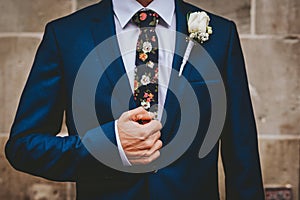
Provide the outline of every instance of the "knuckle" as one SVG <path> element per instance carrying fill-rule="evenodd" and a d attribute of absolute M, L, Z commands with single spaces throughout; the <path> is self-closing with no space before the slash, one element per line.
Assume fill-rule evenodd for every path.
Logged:
<path fill-rule="evenodd" d="M 146 139 L 146 135 L 147 135 L 145 131 L 146 130 L 140 130 L 138 133 L 138 138 L 141 140 L 145 140 Z"/>
<path fill-rule="evenodd" d="M 128 112 L 124 112 L 121 114 L 121 118 L 123 118 L 127 113 Z"/>
<path fill-rule="evenodd" d="M 122 122 L 125 117 L 124 118 L 124 113 L 122 113 L 118 120 L 118 124 L 122 123 Z"/>
<path fill-rule="evenodd" d="M 151 121 L 154 123 L 152 124 L 153 128 L 157 130 L 161 130 L 162 126 L 162 125 L 159 121 L 155 120 Z"/>
<path fill-rule="evenodd" d="M 150 135 L 151 134 L 151 130 L 150 129 L 146 129 L 145 131 L 144 129 L 144 133 L 146 137 Z"/>
<path fill-rule="evenodd" d="M 137 108 L 137 111 L 140 113 L 146 110 L 144 108 L 140 106 L 140 107 Z"/>
<path fill-rule="evenodd" d="M 160 138 L 161 136 L 161 132 L 159 130 L 157 133 L 157 138 Z"/>
<path fill-rule="evenodd" d="M 158 145 L 158 148 L 161 148 L 163 145 L 162 141 L 160 140 L 157 141 Z"/>
<path fill-rule="evenodd" d="M 162 123 L 158 121 L 158 127 L 160 131 L 162 128 Z"/>
<path fill-rule="evenodd" d="M 144 157 L 150 157 L 152 155 L 151 151 L 146 151 L 144 155 Z"/>
<path fill-rule="evenodd" d="M 144 135 L 143 135 L 139 138 L 143 141 L 144 141 L 148 138 Z"/>
<path fill-rule="evenodd" d="M 144 157 L 144 152 L 138 152 L 136 155 L 135 153 L 135 157 L 142 158 Z"/>
<path fill-rule="evenodd" d="M 147 128 L 147 132 L 148 136 L 152 135 L 154 132 L 153 128 L 149 128 L 148 130 Z"/>
<path fill-rule="evenodd" d="M 147 136 L 146 138 L 146 133 L 144 132 L 142 132 L 138 135 L 140 135 L 139 138 L 139 139 L 143 141 L 146 140 Z"/>
<path fill-rule="evenodd" d="M 153 143 L 152 141 L 148 140 L 146 140 L 145 143 L 145 147 L 148 148 L 152 147 Z"/>
<path fill-rule="evenodd" d="M 125 119 L 130 115 L 130 111 L 125 111 L 127 112 L 123 112 L 120 117 L 120 120 L 124 120 Z"/>

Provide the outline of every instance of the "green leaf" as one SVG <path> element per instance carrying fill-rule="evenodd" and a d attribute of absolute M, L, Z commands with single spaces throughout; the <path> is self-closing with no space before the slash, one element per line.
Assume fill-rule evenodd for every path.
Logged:
<path fill-rule="evenodd" d="M 149 24 L 149 25 L 153 26 L 157 23 L 155 21 L 151 21 Z"/>
<path fill-rule="evenodd" d="M 187 22 L 188 22 L 191 12 L 188 12 L 187 15 Z"/>

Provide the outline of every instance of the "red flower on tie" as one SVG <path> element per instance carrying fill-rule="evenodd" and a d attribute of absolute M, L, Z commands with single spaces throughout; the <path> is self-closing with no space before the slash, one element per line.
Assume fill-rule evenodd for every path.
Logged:
<path fill-rule="evenodd" d="M 157 13 L 153 13 L 153 16 L 157 18 L 159 18 L 159 15 Z"/>
<path fill-rule="evenodd" d="M 154 95 L 151 93 L 148 95 L 150 99 L 153 99 Z"/>
<path fill-rule="evenodd" d="M 139 14 L 141 15 L 139 16 L 141 21 L 143 21 L 147 18 L 147 14 L 143 12 Z"/>
<path fill-rule="evenodd" d="M 151 40 L 152 42 L 156 42 L 156 37 L 154 36 L 152 36 Z"/>
<path fill-rule="evenodd" d="M 144 53 L 142 53 L 139 55 L 139 59 L 143 61 L 144 62 L 148 57 L 148 55 Z"/>
<path fill-rule="evenodd" d="M 138 81 L 136 80 L 134 80 L 134 90 L 137 90 L 138 88 Z"/>

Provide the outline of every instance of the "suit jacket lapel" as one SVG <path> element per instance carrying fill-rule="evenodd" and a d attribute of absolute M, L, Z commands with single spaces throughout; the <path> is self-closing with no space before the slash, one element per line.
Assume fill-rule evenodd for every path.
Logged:
<path fill-rule="evenodd" d="M 107 68 L 106 72 L 113 86 L 114 86 L 117 81 L 118 81 L 119 77 L 126 73 L 119 48 L 115 30 L 114 15 L 112 8 L 112 3 L 110 0 L 106 0 L 101 3 L 104 3 L 103 7 L 107 8 L 107 9 L 99 11 L 99 15 L 93 19 L 93 24 L 91 28 L 92 33 L 95 45 L 95 47 L 100 44 L 104 41 L 109 41 L 110 48 L 105 52 L 99 52 L 99 55 L 102 60 L 106 60 L 108 58 L 106 57 L 118 59 L 116 63 L 118 66 L 113 67 L 113 70 L 111 66 Z M 107 66 L 102 66 L 105 67 Z"/>
<path fill-rule="evenodd" d="M 168 90 L 164 108 L 165 108 L 165 112 L 163 114 L 162 121 L 167 120 L 164 126 L 163 130 L 162 139 L 165 143 L 171 140 L 178 127 L 180 118 L 180 99 L 183 98 L 182 94 L 183 94 L 185 86 L 183 83 L 182 78 L 178 77 L 179 70 L 182 60 L 182 58 L 185 52 L 187 45 L 186 39 L 182 36 L 184 35 L 188 36 L 187 15 L 189 12 L 193 12 L 197 10 L 188 10 L 187 8 L 181 0 L 175 0 L 176 24 L 176 40 L 174 56 L 172 66 L 173 70 L 172 71 L 168 89 L 172 88 L 173 91 Z M 183 76 L 187 79 L 188 78 L 191 67 L 189 63 L 187 63 L 183 72 Z"/>
<path fill-rule="evenodd" d="M 120 79 L 126 72 L 119 47 L 116 35 L 113 8 L 111 0 L 104 0 L 100 2 L 105 9 L 99 9 L 99 13 L 92 19 L 92 23 L 91 30 L 95 46 L 96 48 L 99 44 L 104 46 L 101 48 L 97 48 L 97 52 L 101 62 L 102 60 L 102 67 L 106 68 L 104 74 L 110 82 L 112 90 Z M 127 77 L 126 82 L 127 83 L 121 82 L 125 84 L 121 85 L 124 87 L 122 91 L 126 91 L 128 93 L 132 93 L 131 91 L 129 82 Z M 131 99 L 129 107 L 134 108 L 135 106 L 134 101 Z M 119 101 L 125 103 L 121 99 L 117 97 Z M 126 106 L 128 107 L 128 102 Z M 109 62 L 114 61 L 111 63 Z"/>

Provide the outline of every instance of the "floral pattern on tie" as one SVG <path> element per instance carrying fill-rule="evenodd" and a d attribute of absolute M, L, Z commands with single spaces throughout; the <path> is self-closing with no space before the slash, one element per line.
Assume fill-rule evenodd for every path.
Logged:
<path fill-rule="evenodd" d="M 157 36 L 155 31 L 155 27 L 158 23 L 159 17 L 156 13 L 150 10 L 145 11 L 138 11 L 131 20 L 140 28 L 140 32 L 136 47 L 136 59 L 135 63 L 136 67 L 135 69 L 134 90 L 134 99 L 137 106 L 142 106 L 147 110 L 152 112 L 157 113 L 158 95 L 158 45 Z"/>

